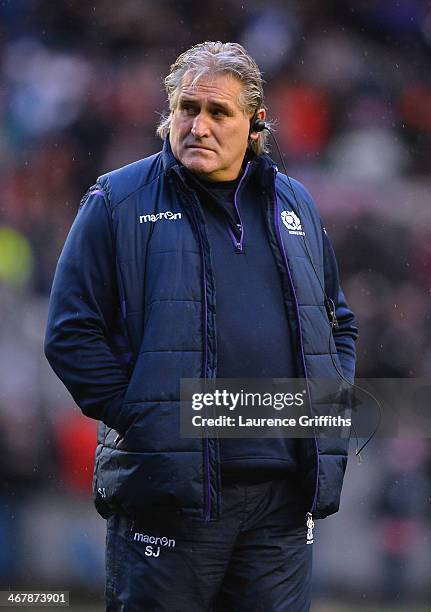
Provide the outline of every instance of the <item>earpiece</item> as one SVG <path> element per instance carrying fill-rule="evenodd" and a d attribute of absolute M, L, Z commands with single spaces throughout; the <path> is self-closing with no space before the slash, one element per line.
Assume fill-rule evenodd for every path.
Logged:
<path fill-rule="evenodd" d="M 260 119 L 256 117 L 252 123 L 251 126 L 251 132 L 259 132 L 263 131 L 266 127 L 266 125 L 265 121 L 261 120 Z"/>
<path fill-rule="evenodd" d="M 257 112 L 256 110 L 250 121 L 250 133 L 255 132 L 260 132 L 264 130 L 267 127 L 265 121 L 258 118 Z"/>

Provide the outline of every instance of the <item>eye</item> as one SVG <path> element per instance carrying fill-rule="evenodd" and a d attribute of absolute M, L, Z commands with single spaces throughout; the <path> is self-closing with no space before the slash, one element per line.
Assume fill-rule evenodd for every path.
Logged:
<path fill-rule="evenodd" d="M 226 115 L 226 113 L 221 109 L 215 109 L 212 111 L 212 115 L 216 118 L 220 118 Z"/>
<path fill-rule="evenodd" d="M 193 105 L 189 103 L 183 103 L 181 106 L 181 110 L 187 115 L 191 115 L 195 114 L 196 110 L 196 107 Z"/>

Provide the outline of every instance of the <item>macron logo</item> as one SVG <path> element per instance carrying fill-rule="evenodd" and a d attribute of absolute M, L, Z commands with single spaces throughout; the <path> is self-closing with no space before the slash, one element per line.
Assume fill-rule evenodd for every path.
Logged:
<path fill-rule="evenodd" d="M 145 543 L 153 544 L 164 547 L 175 547 L 175 539 L 171 539 L 164 536 L 162 537 L 151 536 L 151 535 L 135 532 L 133 540 L 138 542 Z"/>
<path fill-rule="evenodd" d="M 171 220 L 181 219 L 181 212 L 175 213 L 170 212 L 172 211 L 163 212 L 156 214 L 152 214 L 142 215 L 138 218 L 140 223 L 155 222 L 162 219 Z"/>

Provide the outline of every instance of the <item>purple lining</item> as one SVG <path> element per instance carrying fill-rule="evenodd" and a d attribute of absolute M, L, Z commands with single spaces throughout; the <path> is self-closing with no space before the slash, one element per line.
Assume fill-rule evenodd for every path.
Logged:
<path fill-rule="evenodd" d="M 126 337 L 122 331 L 118 331 L 114 333 L 113 333 L 111 337 L 115 344 L 115 347 L 118 347 L 118 349 L 122 350 L 123 354 L 125 352 L 130 352 L 122 349 L 128 349 L 130 348 Z"/>
<path fill-rule="evenodd" d="M 120 306 L 121 316 L 124 318 L 122 319 L 126 319 L 127 308 L 126 307 L 126 301 L 127 300 L 123 299 L 120 304 Z"/>
<path fill-rule="evenodd" d="M 237 203 L 237 196 L 244 180 L 248 172 L 251 162 L 249 161 L 246 166 L 245 170 L 241 178 L 237 188 L 235 192 L 234 199 L 234 204 L 241 226 L 241 236 L 238 248 L 238 242 L 232 231 L 229 227 L 231 237 L 234 241 L 235 247 L 242 251 L 243 249 L 244 234 L 244 230 L 239 210 Z"/>
<path fill-rule="evenodd" d="M 117 359 L 121 365 L 128 366 L 132 360 L 133 356 L 133 352 L 129 352 L 125 353 L 116 354 Z"/>
<path fill-rule="evenodd" d="M 205 378 L 207 373 L 208 357 L 208 339 L 207 335 L 208 321 L 207 294 L 206 269 L 205 264 L 205 260 L 203 257 L 204 288 L 204 306 L 205 316 L 204 320 L 205 324 L 204 337 L 204 349 L 205 353 L 204 362 L 204 376 Z M 211 515 L 211 500 L 209 460 L 209 441 L 207 436 L 205 439 L 206 462 L 207 482 L 207 497 L 208 503 L 207 508 L 207 512 L 205 516 L 206 520 L 209 520 Z"/>
<path fill-rule="evenodd" d="M 204 369 L 203 374 L 206 379 L 208 360 L 208 339 L 207 335 L 208 321 L 207 288 L 205 258 L 202 237 L 198 222 L 195 215 L 194 216 L 197 226 L 202 254 L 203 275 L 204 285 L 204 364 Z M 209 458 L 209 442 L 208 437 L 205 437 L 205 449 L 207 485 L 207 506 L 205 514 L 205 520 L 209 521 L 211 514 L 211 496 L 210 481 Z"/>
<path fill-rule="evenodd" d="M 297 296 L 288 262 L 286 253 L 280 230 L 278 211 L 278 202 L 276 192 L 275 193 L 275 222 L 277 234 L 281 248 L 284 261 L 288 274 L 294 298 L 296 312 L 298 320 L 301 357 L 303 364 L 309 400 L 311 403 L 311 397 L 309 387 L 302 335 L 302 328 L 299 310 L 299 306 Z M 316 473 L 315 490 L 312 505 L 310 512 L 313 513 L 316 502 L 318 490 L 319 464 L 318 448 L 314 424 L 313 427 L 314 444 L 316 453 L 316 462 L 317 466 Z"/>

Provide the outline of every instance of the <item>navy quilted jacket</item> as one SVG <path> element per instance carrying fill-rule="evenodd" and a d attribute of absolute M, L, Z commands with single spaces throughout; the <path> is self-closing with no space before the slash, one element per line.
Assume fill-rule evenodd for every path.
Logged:
<path fill-rule="evenodd" d="M 103 517 L 115 512 L 134 514 L 147 509 L 173 509 L 207 520 L 218 519 L 221 492 L 218 442 L 214 439 L 182 439 L 179 435 L 180 378 L 215 377 L 217 361 L 215 318 L 215 288 L 209 246 L 202 210 L 194 192 L 187 185 L 167 141 L 162 152 L 101 176 L 84 197 L 58 262 L 51 295 L 45 344 L 47 358 L 85 415 L 100 421 L 94 476 L 95 505 Z M 290 322 L 295 340 L 299 372 L 309 378 L 337 377 L 328 349 L 329 325 L 321 288 L 304 247 L 302 238 L 280 227 L 281 213 L 297 208 L 289 184 L 266 155 L 254 159 L 266 205 L 266 217 L 269 240 L 282 276 L 283 293 L 290 312 L 295 313 Z M 347 439 L 306 439 L 300 441 L 301 482 L 315 518 L 322 518 L 337 511 L 347 459 Z M 299 182 L 293 181 L 299 202 L 302 225 L 320 282 L 336 290 L 336 310 L 339 326 L 331 339 L 333 354 L 347 378 L 354 379 L 356 326 L 334 273 L 329 277 L 324 265 L 325 251 L 321 221 L 310 195 Z"/>

